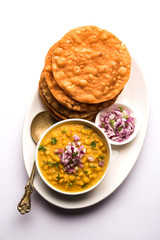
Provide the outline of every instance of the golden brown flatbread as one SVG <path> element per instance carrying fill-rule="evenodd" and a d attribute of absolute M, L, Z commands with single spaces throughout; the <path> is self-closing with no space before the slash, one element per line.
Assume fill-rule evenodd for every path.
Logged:
<path fill-rule="evenodd" d="M 92 116 L 98 112 L 81 112 L 75 111 L 68 109 L 59 103 L 53 96 L 48 88 L 45 78 L 45 74 L 44 71 L 42 71 L 40 79 L 39 86 L 43 95 L 43 96 L 45 99 L 46 104 L 48 104 L 48 106 L 52 111 L 56 111 L 57 116 L 59 112 L 59 117 L 66 119 L 67 118 L 83 118 L 87 117 Z"/>
<path fill-rule="evenodd" d="M 64 92 L 64 91 L 58 84 L 54 78 L 52 74 L 51 60 L 52 54 L 55 48 L 55 45 L 53 45 L 49 50 L 46 56 L 45 60 L 45 64 L 44 71 L 46 82 L 51 93 L 57 101 L 67 108 L 76 111 L 87 111 L 91 112 L 98 111 L 113 104 L 116 100 L 119 94 L 112 99 L 109 100 L 98 104 L 93 104 L 81 103 L 73 99 L 68 95 Z"/>
<path fill-rule="evenodd" d="M 85 26 L 83 27 L 75 28 L 69 32 L 60 40 L 54 45 L 50 51 L 51 54 L 48 59 L 51 64 L 48 65 L 46 60 L 46 70 L 53 73 L 53 78 L 70 98 L 82 103 L 100 103 L 114 98 L 120 93 L 129 79 L 131 67 L 131 57 L 126 47 L 116 36 L 109 32 L 101 29 L 95 26 Z M 48 86 L 52 92 L 53 81 L 50 82 L 46 79 Z"/>
<path fill-rule="evenodd" d="M 47 102 L 43 95 L 42 90 L 41 92 L 41 88 L 39 88 L 39 93 L 41 97 L 43 103 L 45 107 L 48 111 L 52 117 L 58 121 L 59 121 L 63 120 L 68 119 L 68 118 L 61 115 L 50 107 L 50 106 Z M 84 118 L 87 120 L 92 121 L 94 122 L 96 115 L 95 113 L 94 115 L 92 115 L 88 117 Z"/>
<path fill-rule="evenodd" d="M 39 89 L 39 93 L 42 100 L 42 104 L 43 103 L 45 108 L 46 108 L 53 118 L 57 120 L 57 121 L 61 121 L 63 119 L 59 118 L 54 112 L 53 113 L 46 102 L 44 97 L 40 88 Z"/>

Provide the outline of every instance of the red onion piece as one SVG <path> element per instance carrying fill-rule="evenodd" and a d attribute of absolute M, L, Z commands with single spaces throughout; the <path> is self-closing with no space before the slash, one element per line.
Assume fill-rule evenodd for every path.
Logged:
<path fill-rule="evenodd" d="M 74 134 L 73 137 L 74 141 L 76 142 L 80 140 L 80 137 L 78 135 Z"/>

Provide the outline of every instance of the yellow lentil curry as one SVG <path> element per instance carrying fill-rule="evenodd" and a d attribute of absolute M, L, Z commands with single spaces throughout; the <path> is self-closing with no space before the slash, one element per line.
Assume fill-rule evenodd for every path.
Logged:
<path fill-rule="evenodd" d="M 44 177 L 47 181 L 51 185 L 57 189 L 64 192 L 75 193 L 83 191 L 88 189 L 95 185 L 103 176 L 108 165 L 108 150 L 105 145 L 101 137 L 91 128 L 87 126 L 80 124 L 72 123 L 58 126 L 48 132 L 42 140 L 39 146 L 38 151 L 38 164 L 41 172 Z"/>

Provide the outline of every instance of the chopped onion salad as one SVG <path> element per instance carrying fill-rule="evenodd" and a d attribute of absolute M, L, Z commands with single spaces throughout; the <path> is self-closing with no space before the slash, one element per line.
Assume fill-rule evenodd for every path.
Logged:
<path fill-rule="evenodd" d="M 117 142 L 121 142 L 128 139 L 133 132 L 134 132 L 135 126 L 135 119 L 128 109 L 124 109 L 123 107 L 119 106 L 113 106 L 107 111 L 100 115 L 100 123 L 99 127 L 104 129 L 105 133 L 106 133 L 108 138 L 113 141 Z"/>

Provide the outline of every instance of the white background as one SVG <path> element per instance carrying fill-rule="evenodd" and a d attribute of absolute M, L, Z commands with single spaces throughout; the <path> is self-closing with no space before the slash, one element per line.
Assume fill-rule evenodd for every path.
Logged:
<path fill-rule="evenodd" d="M 160 235 L 160 160 L 160 110 L 159 105 L 160 87 L 160 18 L 158 0 L 146 1 L 135 0 L 131 1 L 104 1 L 100 0 L 84 1 L 47 1 L 16 1 L 0 1 L 0 100 L 1 106 L 0 125 L 1 129 L 0 144 L 0 226 L 0 240 L 52 239 L 78 240 L 82 239 L 136 240 L 160 240 Z M 32 195 L 32 208 L 31 212 L 23 216 L 17 211 L 16 207 L 24 191 L 24 187 L 28 179 L 24 165 L 22 154 L 22 134 L 25 115 L 29 101 L 38 85 L 39 77 L 44 64 L 44 58 L 49 48 L 70 29 L 85 25 L 96 25 L 112 32 L 124 42 L 132 55 L 138 63 L 145 77 L 149 91 L 150 103 L 150 114 L 146 136 L 143 147 L 135 166 L 123 184 L 109 197 L 100 203 L 89 208 L 73 211 L 60 209 L 48 203 L 35 191 Z"/>

